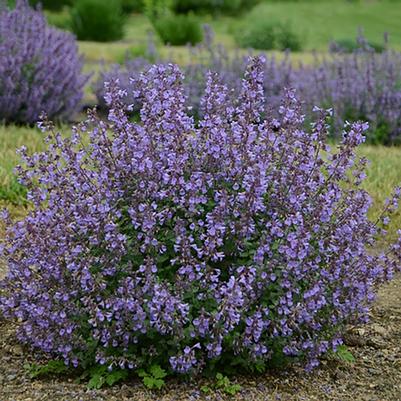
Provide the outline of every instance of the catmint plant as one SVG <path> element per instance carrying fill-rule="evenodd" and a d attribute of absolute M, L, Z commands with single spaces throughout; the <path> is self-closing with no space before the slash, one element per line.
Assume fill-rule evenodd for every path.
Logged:
<path fill-rule="evenodd" d="M 374 143 L 394 144 L 401 142 L 401 56 L 399 52 L 387 50 L 377 55 L 365 42 L 366 40 L 360 35 L 357 40 L 361 47 L 351 55 L 337 54 L 333 53 L 323 58 L 317 56 L 312 64 L 308 65 L 295 63 L 287 52 L 281 61 L 270 55 L 264 55 L 265 59 L 264 84 L 266 108 L 272 116 L 278 110 L 285 87 L 296 88 L 307 122 L 313 121 L 313 107 L 333 108 L 332 123 L 330 135 L 340 140 L 345 121 L 356 121 L 360 119 L 369 122 L 370 128 L 366 135 L 368 140 Z M 212 30 L 206 25 L 203 44 L 188 48 L 190 61 L 182 68 L 185 74 L 184 89 L 187 96 L 187 105 L 196 118 L 201 116 L 202 110 L 200 102 L 206 84 L 205 77 L 208 71 L 218 72 L 222 81 L 230 90 L 232 97 L 238 97 L 241 90 L 241 83 L 247 58 L 238 53 L 230 54 L 222 46 L 214 44 Z M 137 81 L 141 73 L 151 64 L 142 58 L 126 61 L 125 66 L 115 66 L 101 75 L 95 86 L 95 90 L 99 104 L 104 105 L 104 83 L 117 78 L 122 86 L 131 94 L 129 80 Z M 140 99 L 133 100 L 130 94 L 124 101 L 128 104 L 133 103 L 137 112 L 141 106 Z M 169 63 L 156 56 L 153 60 Z"/>
<path fill-rule="evenodd" d="M 78 54 L 74 37 L 68 33 L 56 29 L 48 25 L 42 12 L 32 9 L 25 0 L 17 0 L 15 8 L 11 9 L 7 8 L 5 0 L 0 0 L 0 120 L 5 122 L 28 123 L 35 123 L 43 111 L 50 117 L 54 119 L 68 119 L 77 109 L 83 95 L 83 88 L 88 78 L 81 73 L 83 63 Z"/>
<path fill-rule="evenodd" d="M 390 279 L 400 267 L 401 240 L 376 253 L 375 246 L 399 200 L 401 190 L 397 189 L 376 224 L 366 217 L 371 199 L 361 187 L 366 160 L 357 158 L 355 150 L 364 140 L 367 123 L 357 122 L 345 125 L 342 140 L 333 152 L 326 143 L 328 113 L 315 108 L 316 118 L 307 130 L 295 90 L 287 89 L 274 118 L 266 112 L 264 92 L 266 61 L 260 56 L 249 61 L 238 99 L 234 100 L 218 74 L 209 71 L 201 104 L 202 116 L 196 123 L 187 110 L 183 75 L 174 64 L 152 66 L 135 82 L 133 96 L 141 99 L 140 122 L 130 121 L 131 108 L 124 103 L 127 93 L 114 82 L 107 83 L 105 100 L 110 108 L 107 122 L 90 111 L 87 121 L 73 127 L 71 137 L 61 136 L 46 120 L 39 125 L 49 133 L 47 151 L 30 156 L 22 149 L 23 165 L 18 168 L 20 180 L 28 189 L 32 208 L 26 218 L 13 224 L 4 212 L 8 227 L 1 254 L 9 269 L 7 276 L 1 283 L 0 309 L 6 318 L 19 319 L 18 337 L 21 342 L 74 366 L 103 365 L 111 369 L 127 369 L 143 372 L 155 365 L 171 373 L 196 375 L 210 368 L 222 372 L 229 367 L 248 369 L 268 367 L 279 359 L 304 363 L 309 370 L 318 364 L 318 357 L 340 345 L 346 324 L 366 321 L 377 284 Z"/>
<path fill-rule="evenodd" d="M 313 104 L 318 104 L 333 108 L 334 112 L 334 133 L 338 133 L 345 121 L 355 121 L 359 118 L 370 122 L 369 138 L 372 142 L 388 144 L 401 142 L 401 73 L 401 53 L 387 50 L 380 54 L 368 49 L 356 51 L 351 55 L 332 54 L 329 59 L 317 60 L 315 67 L 302 69 L 297 80 L 303 88 L 302 96 L 307 105 L 307 110 L 311 109 Z M 304 76 L 304 82 L 300 81 Z"/>

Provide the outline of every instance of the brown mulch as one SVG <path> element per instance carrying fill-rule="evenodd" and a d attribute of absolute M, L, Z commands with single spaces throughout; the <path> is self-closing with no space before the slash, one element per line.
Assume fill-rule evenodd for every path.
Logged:
<path fill-rule="evenodd" d="M 323 361 L 321 366 L 310 374 L 305 373 L 302 369 L 294 368 L 286 372 L 271 373 L 252 378 L 239 378 L 238 382 L 242 385 L 242 390 L 232 397 L 219 391 L 206 395 L 199 390 L 202 384 L 196 381 L 187 383 L 169 380 L 165 389 L 159 392 L 148 391 L 139 381 L 134 379 L 109 389 L 89 391 L 84 384 L 76 384 L 73 379 L 67 377 L 31 380 L 24 367 L 25 362 L 33 361 L 31 353 L 17 344 L 15 337 L 15 324 L 0 319 L 0 401 L 121 401 L 128 400 L 143 401 L 147 400 L 160 401 L 232 400 L 317 401 L 333 400 L 340 401 L 401 401 L 401 279 L 399 275 L 394 281 L 380 289 L 378 299 L 371 311 L 371 321 L 368 325 L 350 328 L 345 339 L 357 361 L 351 363 L 329 360 Z"/>

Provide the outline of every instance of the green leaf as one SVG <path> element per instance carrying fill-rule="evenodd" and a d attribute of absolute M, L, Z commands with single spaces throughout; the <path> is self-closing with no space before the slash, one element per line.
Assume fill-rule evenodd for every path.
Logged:
<path fill-rule="evenodd" d="M 97 373 L 92 376 L 88 383 L 88 389 L 100 389 L 103 385 L 105 383 L 105 379 L 102 375 Z"/>
<path fill-rule="evenodd" d="M 118 382 L 127 378 L 128 376 L 128 371 L 126 370 L 113 370 L 115 371 L 109 372 L 106 376 L 106 383 L 110 386 L 111 386 Z"/>
<path fill-rule="evenodd" d="M 154 382 L 154 378 L 153 378 L 149 376 L 145 376 L 143 379 L 143 382 L 146 387 L 150 389 L 153 389 Z"/>
<path fill-rule="evenodd" d="M 144 376 L 143 382 L 146 387 L 150 389 L 152 389 L 156 388 L 160 390 L 163 386 L 166 383 L 163 381 L 165 380 L 153 378 L 155 377 L 146 376 L 145 378 Z"/>
<path fill-rule="evenodd" d="M 149 370 L 149 372 L 153 377 L 157 379 L 161 379 L 167 376 L 167 372 L 158 365 L 152 365 Z"/>
<path fill-rule="evenodd" d="M 170 258 L 171 257 L 167 254 L 162 254 L 157 257 L 157 262 L 158 264 L 162 264 L 169 260 Z"/>
<path fill-rule="evenodd" d="M 139 377 L 143 378 L 149 376 L 149 374 L 143 369 L 141 369 L 136 372 Z"/>
<path fill-rule="evenodd" d="M 341 345 L 337 347 L 336 354 L 338 358 L 342 360 L 350 363 L 354 363 L 355 362 L 355 358 L 346 345 Z"/>
<path fill-rule="evenodd" d="M 154 379 L 154 384 L 156 388 L 160 390 L 165 384 L 164 380 L 160 379 Z"/>
<path fill-rule="evenodd" d="M 266 370 L 266 365 L 265 363 L 261 361 L 257 361 L 254 366 L 255 370 L 259 373 L 264 373 Z"/>
<path fill-rule="evenodd" d="M 223 379 L 223 375 L 221 373 L 217 373 L 216 375 L 216 379 L 218 380 L 222 380 Z"/>
<path fill-rule="evenodd" d="M 200 389 L 203 393 L 207 394 L 211 392 L 211 388 L 209 386 L 205 385 L 204 385 L 200 387 Z"/>
<path fill-rule="evenodd" d="M 235 395 L 238 391 L 240 391 L 242 387 L 238 384 L 232 384 L 224 388 L 224 392 L 231 395 Z"/>
<path fill-rule="evenodd" d="M 32 379 L 37 377 L 49 375 L 54 374 L 59 374 L 67 372 L 70 369 L 65 365 L 63 361 L 57 360 L 50 360 L 47 364 L 43 365 L 31 364 L 25 364 L 24 367 L 28 372 L 28 373 Z"/>

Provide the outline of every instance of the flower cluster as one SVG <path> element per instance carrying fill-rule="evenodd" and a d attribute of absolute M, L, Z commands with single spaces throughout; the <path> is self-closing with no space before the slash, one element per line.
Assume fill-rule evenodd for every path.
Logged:
<path fill-rule="evenodd" d="M 214 33 L 207 24 L 204 28 L 204 41 L 196 46 L 188 46 L 189 63 L 182 67 L 184 74 L 184 90 L 187 101 L 188 111 L 197 118 L 201 113 L 201 99 L 205 89 L 207 72 L 211 70 L 219 73 L 220 79 L 235 93 L 239 93 L 241 86 L 241 78 L 246 65 L 246 57 L 236 56 L 231 58 L 223 47 L 214 45 Z M 106 88 L 105 83 L 118 80 L 119 86 L 127 91 L 128 96 L 124 97 L 124 103 L 128 105 L 133 104 L 133 112 L 138 112 L 142 104 L 142 99 L 133 97 L 132 87 L 136 85 L 140 78 L 141 73 L 149 69 L 152 63 L 163 64 L 168 64 L 172 62 L 173 55 L 163 60 L 158 53 L 152 36 L 148 36 L 147 49 L 144 57 L 139 57 L 132 59 L 128 57 L 123 66 L 119 65 L 113 65 L 109 70 L 105 70 L 100 73 L 98 80 L 94 82 L 93 89 L 97 98 L 97 103 L 102 110 L 107 110 L 107 106 L 104 100 Z"/>
<path fill-rule="evenodd" d="M 401 141 L 401 90 L 399 84 L 401 80 L 401 53 L 386 51 L 381 54 L 374 53 L 369 47 L 364 46 L 351 55 L 337 54 L 333 53 L 324 59 L 316 58 L 312 65 L 299 64 L 298 68 L 288 54 L 280 62 L 272 56 L 266 56 L 264 88 L 266 99 L 266 107 L 272 112 L 277 111 L 286 86 L 296 88 L 299 96 L 303 103 L 303 111 L 307 117 L 307 121 L 313 119 L 313 106 L 317 105 L 323 108 L 332 108 L 334 112 L 334 122 L 331 134 L 339 138 L 345 121 L 356 121 L 360 119 L 370 123 L 370 129 L 367 135 L 370 141 L 384 143 L 397 143 Z M 208 27 L 205 32 L 205 42 L 194 48 L 189 49 L 190 61 L 184 68 L 186 79 L 184 84 L 189 106 L 194 116 L 200 116 L 201 110 L 200 100 L 206 84 L 205 77 L 208 70 L 218 72 L 222 80 L 237 98 L 241 90 L 241 82 L 247 58 L 239 54 L 229 56 L 222 46 L 214 46 L 212 33 Z M 129 91 L 129 79 L 138 80 L 140 75 L 151 64 L 144 59 L 129 60 L 124 67 L 115 66 L 109 71 L 102 74 L 94 88 L 100 105 L 104 96 L 104 83 L 114 79 L 120 79 L 120 85 Z M 141 103 L 137 98 L 135 110 L 140 109 Z M 127 97 L 126 102 L 134 102 L 133 98 Z"/>
<path fill-rule="evenodd" d="M 355 149 L 364 139 L 367 124 L 358 122 L 346 126 L 339 148 L 332 152 L 326 144 L 327 113 L 317 108 L 317 118 L 308 131 L 294 90 L 287 90 L 275 117 L 265 117 L 264 80 L 265 60 L 261 57 L 249 61 L 238 100 L 234 101 L 217 74 L 208 72 L 205 93 L 201 101 L 202 117 L 197 123 L 187 112 L 183 76 L 176 64 L 154 65 L 135 83 L 134 96 L 141 98 L 140 122 L 131 122 L 124 101 L 125 92 L 109 82 L 105 101 L 111 106 L 107 122 L 90 113 L 87 121 L 74 128 L 68 139 L 54 132 L 48 122 L 41 125 L 50 129 L 48 150 L 30 157 L 24 155 L 25 165 L 19 169 L 21 182 L 28 187 L 33 209 L 24 220 L 9 225 L 1 253 L 10 270 L 1 284 L 0 308 L 6 317 L 20 319 L 19 340 L 57 357 L 74 366 L 98 363 L 121 368 L 146 368 L 155 363 L 177 373 L 196 373 L 212 366 L 261 367 L 281 358 L 306 362 L 309 368 L 315 366 L 320 355 L 339 346 L 344 325 L 365 319 L 377 283 L 390 279 L 400 265 L 400 243 L 392 245 L 380 256 L 371 251 L 383 230 L 366 218 L 371 199 L 360 186 L 366 161 L 356 158 Z M 384 211 L 383 220 L 396 209 L 399 189 Z"/>
<path fill-rule="evenodd" d="M 314 104 L 318 104 L 333 108 L 335 128 L 337 132 L 345 121 L 355 121 L 359 119 L 369 121 L 371 127 L 369 137 L 371 141 L 387 144 L 392 143 L 401 143 L 401 88 L 399 84 L 401 79 L 401 53 L 388 51 L 379 54 L 369 51 L 357 51 L 348 56 L 332 54 L 331 58 L 318 63 L 314 68 L 301 69 L 297 81 L 303 89 L 303 98 L 310 109 Z"/>
<path fill-rule="evenodd" d="M 73 36 L 69 34 L 48 26 L 44 16 L 41 12 L 30 8 L 26 0 L 17 0 L 15 9 L 8 9 L 6 5 L 7 1 L 0 0 L 0 120 L 8 122 L 29 123 L 35 123 L 44 110 L 51 118 L 68 118 L 77 108 L 83 94 L 83 87 L 86 82 L 87 78 L 81 74 L 82 62 L 77 53 L 77 47 Z"/>

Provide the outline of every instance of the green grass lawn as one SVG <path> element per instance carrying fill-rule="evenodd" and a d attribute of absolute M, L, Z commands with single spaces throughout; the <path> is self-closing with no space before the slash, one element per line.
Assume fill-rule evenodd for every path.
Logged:
<path fill-rule="evenodd" d="M 261 19 L 290 24 L 295 32 L 300 34 L 304 43 L 304 50 L 315 50 L 325 51 L 328 47 L 328 43 L 334 39 L 354 39 L 359 28 L 363 29 L 364 35 L 373 42 L 382 43 L 384 32 L 388 32 L 390 36 L 389 45 L 395 49 L 401 49 L 401 2 L 388 0 L 367 0 L 355 1 L 333 0 L 331 1 L 286 1 L 274 2 L 266 1 L 253 9 L 248 17 L 252 19 Z"/>
<path fill-rule="evenodd" d="M 45 148 L 43 140 L 45 136 L 39 130 L 32 128 L 9 126 L 0 126 L 0 207 L 6 205 L 10 205 L 16 215 L 20 215 L 26 205 L 24 201 L 24 194 L 13 173 L 13 169 L 19 162 L 19 158 L 15 151 L 24 144 L 27 148 L 29 153 L 42 150 Z M 364 188 L 369 192 L 373 199 L 374 203 L 370 211 L 370 217 L 375 220 L 379 214 L 385 200 L 391 193 L 392 189 L 396 186 L 401 184 L 401 147 L 391 147 L 363 145 L 359 151 L 359 155 L 367 157 L 371 162 L 367 172 L 367 178 L 364 184 Z M 390 236 L 394 239 L 396 230 L 401 227 L 401 214 L 399 211 L 393 221 L 390 228 Z M 68 128 L 63 126 L 62 130 L 68 133 Z"/>

